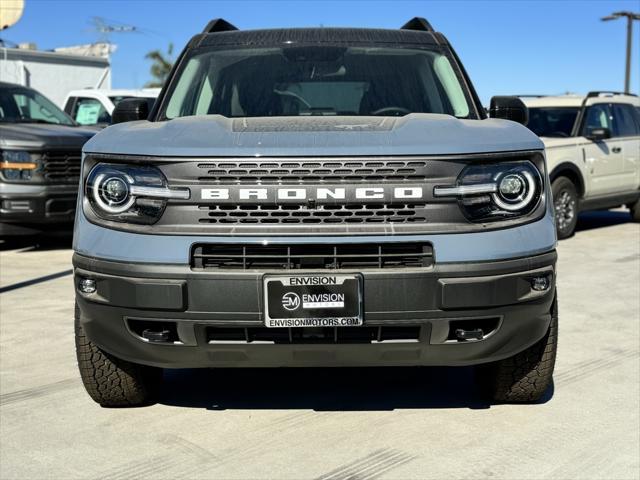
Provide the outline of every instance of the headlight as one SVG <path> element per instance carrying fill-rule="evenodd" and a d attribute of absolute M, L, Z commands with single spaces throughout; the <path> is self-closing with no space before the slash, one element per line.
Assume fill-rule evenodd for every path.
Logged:
<path fill-rule="evenodd" d="M 87 177 L 85 194 L 95 214 L 101 218 L 112 221 L 142 224 L 153 224 L 161 217 L 168 199 L 188 199 L 190 195 L 189 189 L 169 189 L 166 179 L 160 170 L 154 167 L 99 163 L 93 168 Z"/>
<path fill-rule="evenodd" d="M 542 177 L 538 169 L 530 161 L 519 161 L 494 164 L 485 164 L 471 165 L 465 168 L 459 177 L 456 186 L 448 187 L 436 187 L 433 194 L 437 197 L 455 196 L 459 198 L 461 209 L 467 218 L 476 222 L 482 222 L 526 215 L 534 210 L 538 205 L 543 197 L 543 184 Z"/>
<path fill-rule="evenodd" d="M 5 150 L 1 152 L 0 163 L 0 170 L 5 179 L 9 181 L 27 181 L 31 180 L 33 172 L 38 168 L 38 163 L 35 158 L 33 158 L 30 152 L 22 151 Z"/>

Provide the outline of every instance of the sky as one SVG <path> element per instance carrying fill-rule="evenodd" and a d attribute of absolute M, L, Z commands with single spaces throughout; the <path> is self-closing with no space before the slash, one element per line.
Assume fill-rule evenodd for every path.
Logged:
<path fill-rule="evenodd" d="M 145 54 L 152 49 L 166 49 L 170 42 L 175 45 L 175 57 L 192 36 L 201 31 L 210 19 L 222 17 L 242 29 L 319 26 L 397 28 L 414 16 L 426 17 L 435 29 L 445 34 L 462 60 L 483 102 L 487 104 L 492 95 L 584 93 L 591 90 L 622 90 L 624 86 L 626 35 L 626 18 L 603 23 L 600 18 L 615 11 L 628 10 L 640 12 L 640 0 L 555 0 L 522 1 L 516 0 L 384 1 L 281 1 L 105 0 L 25 0 L 25 12 L 18 24 L 0 33 L 0 38 L 14 43 L 33 42 L 41 49 L 95 42 L 100 35 L 92 30 L 91 17 L 102 17 L 113 23 L 135 25 L 141 33 L 115 33 L 109 39 L 119 47 L 112 57 L 112 88 L 139 88 L 151 79 Z M 640 21 L 635 21 L 631 89 L 637 93 L 640 89 Z"/>

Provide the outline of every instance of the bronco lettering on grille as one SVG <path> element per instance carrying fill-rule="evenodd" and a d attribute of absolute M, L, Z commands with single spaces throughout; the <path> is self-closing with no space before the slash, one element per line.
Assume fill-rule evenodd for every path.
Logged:
<path fill-rule="evenodd" d="M 290 202 L 305 202 L 309 200 L 328 201 L 353 199 L 362 201 L 399 200 L 405 200 L 409 199 L 420 200 L 424 198 L 424 192 L 422 187 L 414 186 L 395 186 L 373 187 L 348 186 L 342 187 L 297 187 L 285 188 L 277 187 L 271 188 L 257 187 L 229 188 L 201 188 L 201 200 L 247 202 L 266 202 L 277 203 L 281 201 Z"/>

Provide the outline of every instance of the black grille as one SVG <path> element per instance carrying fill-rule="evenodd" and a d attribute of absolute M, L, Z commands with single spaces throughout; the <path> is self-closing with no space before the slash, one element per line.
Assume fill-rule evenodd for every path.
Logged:
<path fill-rule="evenodd" d="M 329 245 L 321 244 L 263 245 L 195 244 L 192 250 L 191 263 L 192 269 L 236 269 L 245 270 L 252 269 L 271 270 L 310 269 L 355 269 L 406 268 L 425 268 L 433 265 L 433 250 L 431 244 L 419 243 L 394 243 L 371 244 L 373 243 Z"/>
<path fill-rule="evenodd" d="M 415 204 L 400 203 L 396 204 L 373 204 L 317 205 L 313 208 L 301 205 L 200 205 L 198 209 L 207 215 L 199 219 L 199 223 L 218 224 L 334 224 L 357 223 L 403 223 L 426 222 L 425 211 L 426 204 Z"/>
<path fill-rule="evenodd" d="M 360 161 L 349 159 L 316 159 L 307 161 L 301 160 L 293 161 L 253 160 L 222 161 L 218 163 L 205 163 L 197 164 L 204 174 L 197 180 L 214 184 L 240 185 L 273 184 L 316 184 L 325 182 L 335 184 L 342 182 L 359 183 L 377 182 L 375 183 L 414 181 L 422 181 L 426 179 L 425 169 L 427 162 L 423 160 L 364 160 Z"/>
<path fill-rule="evenodd" d="M 81 154 L 79 150 L 77 151 L 53 151 L 45 152 L 42 157 L 42 173 L 44 178 L 47 183 L 78 183 L 80 176 Z"/>
<path fill-rule="evenodd" d="M 363 344 L 388 341 L 399 341 L 414 342 L 419 341 L 421 326 L 364 326 L 360 327 L 298 328 L 278 328 L 252 327 L 248 328 L 206 327 L 206 336 L 208 343 L 262 343 L 285 344 Z"/>

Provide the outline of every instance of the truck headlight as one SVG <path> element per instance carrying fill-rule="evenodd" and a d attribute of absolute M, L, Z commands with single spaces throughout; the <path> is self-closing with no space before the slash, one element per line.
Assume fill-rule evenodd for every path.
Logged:
<path fill-rule="evenodd" d="M 457 196 L 462 210 L 468 219 L 477 222 L 482 222 L 526 215 L 532 212 L 539 204 L 543 196 L 543 183 L 541 173 L 531 161 L 518 161 L 493 164 L 478 164 L 470 165 L 463 170 L 458 179 L 456 186 L 446 187 L 436 187 L 433 194 L 437 197 Z"/>
<path fill-rule="evenodd" d="M 153 224 L 160 218 L 169 199 L 188 199 L 191 192 L 187 189 L 169 189 L 166 179 L 160 170 L 154 167 L 129 165 L 98 163 L 90 172 L 87 178 L 85 190 L 85 195 L 93 211 L 97 216 L 106 220 L 143 224 Z"/>
<path fill-rule="evenodd" d="M 5 179 L 9 181 L 30 181 L 33 173 L 38 168 L 39 164 L 36 158 L 33 157 L 31 153 L 27 151 L 11 150 L 5 150 L 1 152 L 0 159 L 0 170 Z"/>

